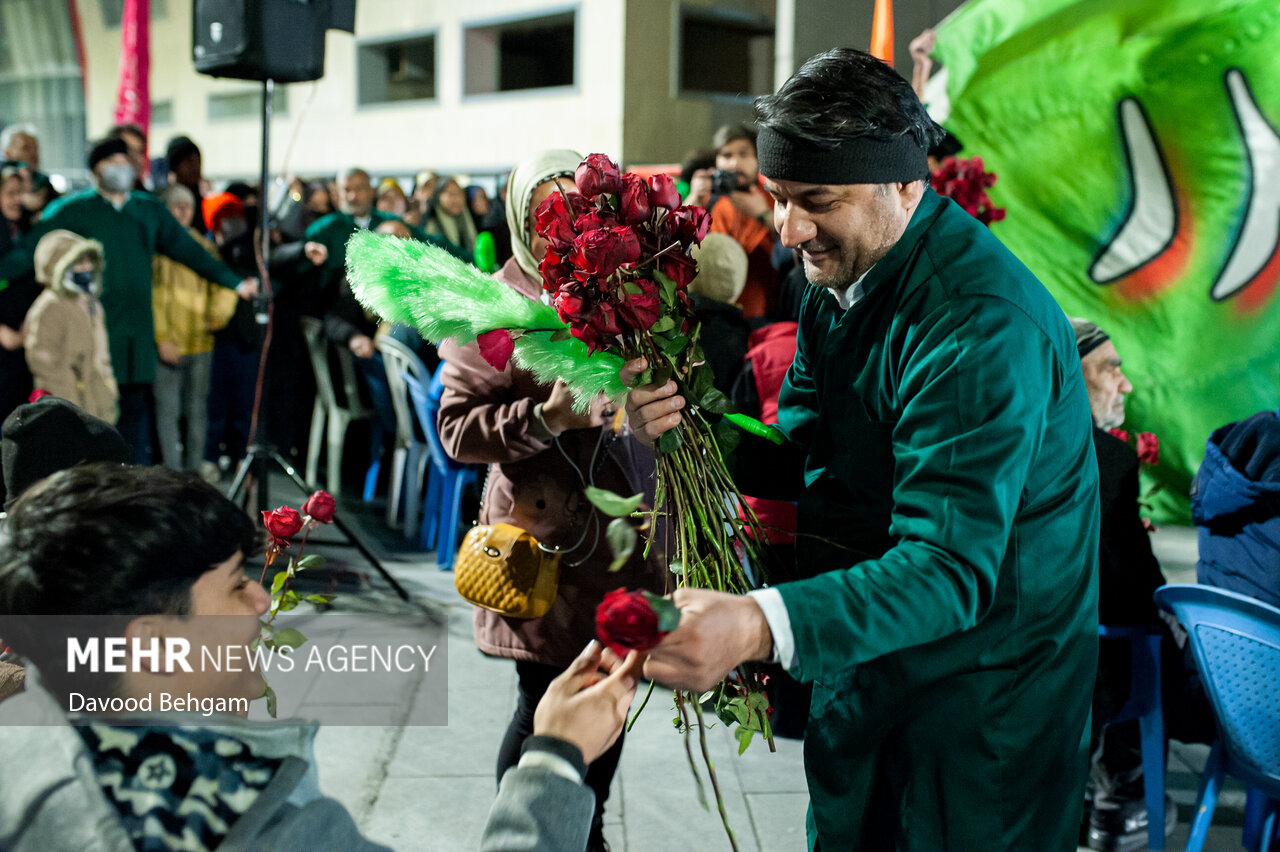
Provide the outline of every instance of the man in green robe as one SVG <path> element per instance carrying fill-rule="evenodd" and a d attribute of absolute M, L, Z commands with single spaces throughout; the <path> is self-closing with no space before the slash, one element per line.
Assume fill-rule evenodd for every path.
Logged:
<path fill-rule="evenodd" d="M 343 193 L 346 209 L 332 212 L 312 223 L 305 231 L 305 241 L 320 243 L 327 248 L 327 257 L 321 268 L 321 292 L 336 293 L 336 289 L 328 290 L 336 281 L 336 276 L 345 271 L 345 251 L 347 240 L 358 230 L 375 230 L 386 221 L 399 221 L 398 217 L 374 208 L 376 193 L 368 173 L 361 168 L 352 168 L 343 175 Z M 410 226 L 410 235 L 417 240 L 439 245 L 466 262 L 472 262 L 472 255 L 439 237 L 427 234 L 419 228 Z M 310 264 L 301 262 L 299 272 L 310 271 Z"/>
<path fill-rule="evenodd" d="M 1071 851 L 1076 845 L 1086 773 L 1087 727 L 1097 656 L 1098 487 L 1088 404 L 1070 324 L 1043 286 L 979 222 L 927 187 L 926 151 L 942 134 L 892 68 L 860 51 L 837 49 L 809 60 L 776 94 L 757 100 L 760 161 L 782 243 L 801 251 L 810 284 L 802 309 L 797 354 L 780 396 L 781 448 L 746 438 L 737 449 L 739 482 L 745 492 L 799 501 L 798 563 L 806 578 L 742 596 L 684 589 L 675 592 L 681 623 L 649 656 L 645 675 L 680 688 L 707 689 L 743 661 L 773 658 L 815 688 L 804 748 L 811 799 L 808 833 L 813 850 Z M 684 401 L 670 385 L 633 390 L 628 403 L 632 426 L 650 441 L 677 423 Z"/>
<path fill-rule="evenodd" d="M 237 291 L 245 299 L 257 292 L 257 279 L 242 278 L 210 254 L 181 226 L 165 206 L 149 194 L 132 190 L 135 180 L 126 142 L 118 138 L 97 141 L 90 149 L 89 164 L 96 185 L 50 203 L 40 222 L 24 240 L 24 249 L 12 251 L 0 262 L 0 280 L 19 277 L 33 269 L 34 248 L 45 232 L 62 228 L 102 243 L 105 253 L 101 298 L 113 371 L 120 389 L 120 415 L 117 426 L 133 452 L 135 463 L 150 464 L 151 390 L 158 362 L 152 306 L 153 256 L 159 252 L 188 267 L 205 279 Z"/>

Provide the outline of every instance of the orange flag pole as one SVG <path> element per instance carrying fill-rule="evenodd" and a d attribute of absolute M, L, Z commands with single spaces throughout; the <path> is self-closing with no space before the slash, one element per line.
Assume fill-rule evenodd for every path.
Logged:
<path fill-rule="evenodd" d="M 892 0 L 876 0 L 874 11 L 870 49 L 871 54 L 892 66 L 894 61 L 894 41 Z"/>

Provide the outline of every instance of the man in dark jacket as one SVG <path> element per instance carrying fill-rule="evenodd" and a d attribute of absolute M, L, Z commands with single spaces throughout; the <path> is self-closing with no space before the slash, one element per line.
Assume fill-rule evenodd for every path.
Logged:
<path fill-rule="evenodd" d="M 1109 336 L 1088 319 L 1071 318 L 1094 424 L 1093 437 L 1097 458 L 1101 518 L 1099 542 L 1099 620 L 1101 624 L 1161 627 L 1152 593 L 1166 581 L 1150 546 L 1149 534 L 1139 514 L 1139 456 L 1129 444 L 1107 431 L 1122 426 L 1125 416 L 1125 396 L 1134 389 L 1122 370 L 1122 360 Z M 1129 643 L 1120 640 L 1101 643 L 1092 715 L 1090 788 L 1092 793 L 1088 841 L 1091 848 L 1101 850 L 1132 849 L 1145 843 L 1148 835 L 1138 720 L 1108 725 L 1128 699 L 1131 675 Z M 1166 828 L 1170 831 L 1177 814 L 1172 807 L 1166 808 Z"/>

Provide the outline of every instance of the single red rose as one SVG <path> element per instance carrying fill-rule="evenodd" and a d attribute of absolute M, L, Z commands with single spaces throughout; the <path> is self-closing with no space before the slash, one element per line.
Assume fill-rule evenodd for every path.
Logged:
<path fill-rule="evenodd" d="M 681 289 L 686 288 L 697 275 L 697 264 L 692 258 L 685 254 L 676 252 L 670 252 L 659 260 L 661 271 L 667 276 Z"/>
<path fill-rule="evenodd" d="M 477 340 L 481 357 L 496 370 L 501 371 L 505 369 L 514 351 L 514 341 L 509 331 L 505 329 L 497 329 L 478 335 Z"/>
<path fill-rule="evenodd" d="M 579 216 L 575 222 L 575 229 L 580 235 L 593 230 L 613 228 L 618 225 L 618 219 L 614 214 L 608 211 L 601 211 L 594 209 L 590 209 L 585 213 Z"/>
<path fill-rule="evenodd" d="M 576 193 L 563 194 L 554 191 L 539 206 L 535 211 L 536 231 L 545 238 L 552 247 L 563 253 L 570 249 L 577 232 L 574 227 L 574 222 L 587 208 L 586 200 Z"/>
<path fill-rule="evenodd" d="M 573 267 L 566 256 L 559 252 L 549 245 L 539 267 L 542 279 L 543 289 L 551 293 L 555 293 L 563 282 L 571 278 Z"/>
<path fill-rule="evenodd" d="M 703 207 L 684 205 L 672 210 L 670 216 L 674 231 L 674 236 L 683 246 L 687 247 L 693 243 L 700 244 L 708 232 L 711 224 L 711 216 Z"/>
<path fill-rule="evenodd" d="M 278 545 L 287 546 L 289 539 L 302 530 L 304 523 L 302 516 L 297 510 L 287 506 L 282 506 L 270 511 L 262 511 L 262 515 L 264 526 Z"/>
<path fill-rule="evenodd" d="M 621 189 L 621 176 L 618 165 L 603 154 L 596 153 L 588 155 L 577 168 L 575 172 L 575 182 L 580 194 L 589 200 L 601 194 L 615 194 Z"/>
<path fill-rule="evenodd" d="M 629 592 L 625 589 L 621 588 L 607 593 L 597 609 L 596 618 L 597 637 L 619 657 L 625 657 L 630 650 L 646 652 L 657 646 L 667 634 L 659 629 L 659 616 L 647 598 L 640 592 Z"/>
<path fill-rule="evenodd" d="M 650 215 L 649 186 L 639 175 L 629 173 L 624 175 L 618 203 L 618 217 L 624 224 L 637 225 L 647 221 Z"/>
<path fill-rule="evenodd" d="M 1114 437 L 1126 443 L 1129 443 L 1129 435 L 1127 431 L 1119 428 L 1113 428 L 1108 430 L 1108 433 Z"/>
<path fill-rule="evenodd" d="M 651 208 L 662 208 L 670 210 L 679 206 L 681 199 L 673 179 L 670 175 L 662 174 L 656 174 L 651 177 L 649 181 L 650 190 L 649 201 Z"/>
<path fill-rule="evenodd" d="M 619 226 L 607 230 L 599 229 L 579 235 L 575 240 L 571 258 L 575 269 L 574 276 L 580 279 L 593 278 L 607 279 L 612 276 L 620 265 L 637 261 L 641 252 L 639 241 L 635 233 L 629 227 Z"/>
<path fill-rule="evenodd" d="M 334 498 L 329 493 L 319 489 L 311 495 L 302 507 L 302 513 L 317 522 L 324 524 L 332 523 L 336 510 L 336 504 Z"/>
<path fill-rule="evenodd" d="M 618 310 L 622 317 L 634 330 L 648 330 L 658 319 L 661 312 L 657 287 L 653 281 L 642 279 L 632 282 L 641 287 L 642 292 L 638 294 L 626 294 L 619 305 Z"/>
<path fill-rule="evenodd" d="M 36 388 L 30 394 L 27 401 L 29 403 L 33 403 L 46 396 L 53 396 L 50 392 L 42 388 Z"/>
<path fill-rule="evenodd" d="M 570 279 L 562 284 L 553 299 L 553 303 L 561 320 L 569 324 L 585 322 L 585 317 L 591 306 L 591 302 L 586 287 L 580 282 L 575 279 Z"/>
<path fill-rule="evenodd" d="M 1137 453 L 1141 462 L 1152 465 L 1158 464 L 1159 458 L 1159 439 L 1154 433 L 1148 432 L 1139 432 L 1137 436 Z"/>

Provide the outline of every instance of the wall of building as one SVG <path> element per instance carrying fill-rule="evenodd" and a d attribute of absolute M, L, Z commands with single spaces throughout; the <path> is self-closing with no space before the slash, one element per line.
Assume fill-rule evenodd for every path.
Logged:
<path fill-rule="evenodd" d="M 729 18 L 740 17 L 772 24 L 776 0 L 632 0 L 627 4 L 626 23 L 627 46 L 624 144 L 625 158 L 630 163 L 678 163 L 692 148 L 707 147 L 717 126 L 750 118 L 752 98 L 770 89 L 770 75 L 765 67 L 760 90 L 733 94 L 704 94 L 679 91 L 680 7 L 712 10 Z"/>
<path fill-rule="evenodd" d="M 410 174 L 424 167 L 475 174 L 496 172 L 545 147 L 614 151 L 622 149 L 624 0 L 549 2 L 542 0 L 478 0 L 467 4 L 441 0 L 359 0 L 355 36 L 334 31 L 328 34 L 325 76 L 317 82 L 288 85 L 288 114 L 272 122 L 272 171 L 286 167 L 291 174 L 308 175 L 331 173 L 349 164 L 361 164 L 376 174 Z M 260 123 L 254 118 L 210 120 L 206 112 L 209 94 L 253 89 L 258 83 L 214 79 L 195 74 L 191 56 L 192 4 L 187 0 L 168 0 L 165 17 L 152 22 L 151 101 L 173 100 L 172 123 L 152 126 L 152 156 L 161 154 L 167 138 L 183 132 L 202 146 L 205 174 L 224 178 L 256 174 Z M 471 96 L 463 96 L 463 27 L 569 9 L 577 10 L 577 81 L 572 90 L 543 90 Z M 435 32 L 437 63 L 435 100 L 370 106 L 357 106 L 356 56 L 358 43 Z M 90 134 L 99 134 L 111 125 L 119 50 L 119 28 L 105 28 L 98 0 L 78 0 L 86 45 L 88 76 L 88 123 Z"/>

